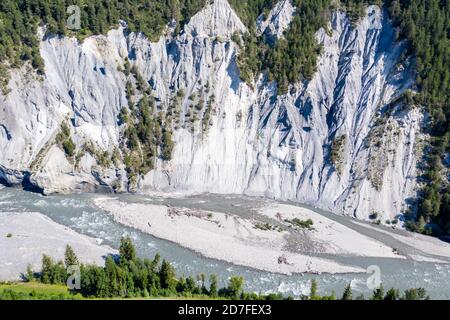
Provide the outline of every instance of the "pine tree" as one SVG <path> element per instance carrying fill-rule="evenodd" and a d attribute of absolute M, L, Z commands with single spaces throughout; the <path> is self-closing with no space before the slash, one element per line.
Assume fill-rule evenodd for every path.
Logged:
<path fill-rule="evenodd" d="M 172 134 L 170 130 L 171 128 L 164 130 L 163 136 L 162 147 L 162 155 L 163 159 L 167 161 L 171 160 L 174 146 L 172 138 Z"/>
<path fill-rule="evenodd" d="M 379 288 L 375 290 L 374 290 L 372 298 L 372 300 L 383 300 L 384 298 L 384 289 L 382 283 Z"/>
<path fill-rule="evenodd" d="M 215 275 L 211 275 L 210 278 L 210 286 L 209 293 L 210 297 L 214 298 L 218 296 L 218 289 L 217 276 Z"/>
<path fill-rule="evenodd" d="M 317 294 L 317 281 L 314 279 L 311 280 L 310 297 L 309 295 L 310 300 L 315 300 L 319 299 L 319 298 Z"/>
<path fill-rule="evenodd" d="M 196 284 L 194 278 L 191 276 L 189 276 L 186 280 L 186 291 L 190 293 L 194 293 L 196 288 Z"/>
<path fill-rule="evenodd" d="M 425 289 L 421 288 L 412 288 L 414 289 L 410 289 L 406 290 L 402 299 L 403 300 L 429 300 L 429 296 L 427 294 Z"/>
<path fill-rule="evenodd" d="M 32 268 L 31 264 L 28 264 L 27 266 L 26 277 L 26 281 L 30 282 L 31 281 L 34 279 L 34 272 Z"/>
<path fill-rule="evenodd" d="M 127 237 L 122 237 L 120 246 L 119 251 L 121 262 L 128 262 L 132 261 L 136 259 L 136 251 L 131 239 L 128 235 Z"/>
<path fill-rule="evenodd" d="M 116 264 L 111 256 L 106 257 L 105 266 L 105 271 L 109 279 L 110 296 L 120 296 L 120 284 L 118 276 L 117 268 Z"/>
<path fill-rule="evenodd" d="M 70 245 L 66 245 L 65 254 L 65 264 L 66 268 L 71 267 L 69 266 L 79 265 L 79 262 L 77 257 L 75 253 Z"/>
<path fill-rule="evenodd" d="M 200 274 L 201 288 L 201 293 L 204 294 L 208 294 L 208 290 L 207 290 L 205 285 L 206 277 L 204 273 L 202 273 Z"/>
<path fill-rule="evenodd" d="M 160 283 L 162 289 L 167 289 L 168 291 L 173 292 L 175 288 L 175 273 L 174 269 L 171 265 L 170 263 L 165 260 L 163 260 L 159 273 Z"/>
<path fill-rule="evenodd" d="M 341 300 L 352 300 L 352 293 L 351 284 L 349 284 L 345 289 Z"/>
<path fill-rule="evenodd" d="M 185 277 L 180 277 L 176 286 L 176 289 L 178 293 L 185 293 L 187 286 Z"/>
<path fill-rule="evenodd" d="M 51 283 L 53 270 L 53 266 L 54 264 L 52 258 L 44 254 L 42 258 L 41 278 L 41 282 L 47 284 Z"/>
<path fill-rule="evenodd" d="M 393 288 L 391 288 L 391 289 L 387 291 L 386 296 L 385 295 L 384 300 L 398 300 L 400 296 L 399 291 Z"/>
<path fill-rule="evenodd" d="M 154 258 L 152 262 L 151 261 L 150 270 L 148 270 L 152 273 L 156 273 L 157 270 L 161 260 L 161 257 L 159 253 L 156 253 Z"/>

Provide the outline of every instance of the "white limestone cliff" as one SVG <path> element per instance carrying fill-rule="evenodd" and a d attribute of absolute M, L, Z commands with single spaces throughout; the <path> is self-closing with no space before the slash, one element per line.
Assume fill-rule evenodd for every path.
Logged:
<path fill-rule="evenodd" d="M 46 193 L 78 191 L 112 190 L 114 184 L 126 184 L 127 178 L 124 166 L 106 168 L 99 165 L 93 156 L 87 152 L 75 166 L 53 142 L 63 120 L 69 118 L 73 140 L 79 149 L 90 140 L 101 150 L 113 150 L 122 138 L 117 118 L 120 110 L 128 105 L 125 92 L 126 77 L 119 69 L 128 57 L 150 85 L 161 106 L 166 107 L 181 88 L 185 93 L 181 115 L 187 110 L 191 93 L 209 88 L 208 99 L 215 96 L 211 125 L 204 133 L 200 121 L 191 126 L 182 124 L 173 132 L 174 148 L 171 162 L 157 161 L 156 168 L 138 180 L 137 190 L 143 192 L 162 191 L 238 193 L 298 201 L 365 219 L 374 211 L 380 212 L 382 222 L 400 214 L 405 207 L 406 200 L 415 196 L 417 152 L 420 143 L 422 115 L 418 110 L 408 110 L 394 100 L 412 86 L 413 75 L 408 60 L 402 59 L 404 44 L 395 42 L 395 37 L 386 15 L 376 6 L 369 7 L 366 14 L 354 27 L 343 12 L 333 13 L 328 32 L 321 30 L 317 32 L 317 40 L 325 46 L 318 63 L 318 69 L 311 82 L 294 84 L 286 95 L 278 96 L 275 84 L 265 82 L 263 75 L 253 89 L 240 80 L 236 59 L 238 47 L 230 38 L 236 32 L 245 32 L 245 28 L 226 0 L 216 0 L 193 17 L 179 37 L 164 36 L 154 44 L 142 35 L 127 32 L 124 24 L 106 35 L 87 38 L 81 45 L 75 39 L 51 37 L 41 40 L 41 52 L 47 68 L 42 80 L 24 67 L 13 72 L 9 85 L 10 93 L 0 99 L 0 178 L 9 184 L 30 184 Z M 281 9 L 291 6 L 289 1 L 282 1 L 271 13 L 266 27 L 279 36 L 287 25 L 287 13 L 279 14 Z M 331 161 L 331 147 L 334 141 L 340 141 L 339 147 Z"/>
<path fill-rule="evenodd" d="M 294 14 L 295 14 L 296 8 L 292 5 L 291 0 L 283 0 L 279 1 L 269 13 L 266 18 L 263 13 L 258 19 L 257 24 L 258 35 L 265 35 L 266 41 L 273 42 L 282 37 L 284 32 L 289 26 Z"/>

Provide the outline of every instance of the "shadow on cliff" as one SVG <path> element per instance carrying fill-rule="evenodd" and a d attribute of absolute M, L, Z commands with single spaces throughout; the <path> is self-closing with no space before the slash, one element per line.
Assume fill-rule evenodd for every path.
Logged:
<path fill-rule="evenodd" d="M 35 193 L 44 194 L 44 189 L 40 187 L 39 187 L 32 183 L 30 177 L 31 177 L 31 173 L 27 172 L 23 174 L 25 175 L 24 176 L 21 185 L 24 191 L 26 191 Z"/>

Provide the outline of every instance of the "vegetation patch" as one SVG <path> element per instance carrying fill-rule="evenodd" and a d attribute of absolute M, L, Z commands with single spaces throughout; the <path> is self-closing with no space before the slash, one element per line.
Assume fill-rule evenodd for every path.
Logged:
<path fill-rule="evenodd" d="M 76 146 L 71 137 L 71 132 L 69 127 L 67 123 L 65 121 L 61 123 L 60 131 L 59 132 L 56 136 L 56 142 L 64 151 L 67 157 L 71 159 L 73 158 L 75 154 Z"/>
<path fill-rule="evenodd" d="M 181 96 L 177 95 L 165 111 L 161 106 L 156 106 L 155 99 L 151 94 L 151 89 L 134 64 L 132 67 L 127 59 L 122 70 L 128 78 L 126 86 L 126 95 L 128 102 L 128 107 L 123 107 L 119 113 L 118 118 L 118 122 L 122 129 L 122 133 L 123 139 L 120 145 L 121 152 L 124 155 L 123 160 L 128 174 L 129 184 L 132 187 L 136 185 L 138 177 L 145 174 L 154 169 L 156 159 L 160 158 L 164 161 L 171 161 L 174 145 L 172 136 L 173 132 L 173 118 L 175 114 L 179 114 L 179 100 Z"/>
<path fill-rule="evenodd" d="M 9 94 L 10 90 L 8 87 L 10 74 L 9 76 L 8 68 L 5 65 L 1 64 L 0 65 L 0 90 L 3 96 L 7 96 Z"/>
<path fill-rule="evenodd" d="M 94 145 L 91 141 L 87 141 L 84 145 L 82 149 L 83 152 L 77 154 L 77 158 L 81 159 L 84 155 L 84 151 L 92 155 L 96 160 L 99 165 L 103 168 L 109 168 L 112 166 L 113 162 L 113 155 L 111 154 L 106 150 L 102 150 Z"/>
<path fill-rule="evenodd" d="M 70 292 L 66 285 L 61 284 L 57 285 L 44 284 L 36 281 L 31 281 L 24 283 L 12 283 L 0 284 L 0 300 L 78 300 L 83 298 L 80 294 L 74 294 Z"/>
<path fill-rule="evenodd" d="M 255 229 L 258 229 L 264 231 L 277 231 L 281 232 L 282 231 L 281 227 L 269 224 L 270 223 L 256 223 L 254 226 Z"/>
<path fill-rule="evenodd" d="M 331 146 L 331 150 L 330 155 L 331 161 L 339 174 L 342 174 L 343 156 L 344 158 L 345 147 L 347 139 L 347 135 L 342 135 L 338 137 L 337 137 L 332 141 Z"/>
<path fill-rule="evenodd" d="M 200 274 L 196 277 L 177 277 L 173 266 L 157 254 L 154 259 L 142 259 L 137 256 L 134 245 L 128 236 L 121 239 L 118 258 L 108 256 L 103 267 L 92 265 L 81 264 L 70 246 L 66 246 L 64 261 L 56 262 L 46 255 L 43 256 L 41 272 L 37 273 L 28 268 L 26 277 L 27 282 L 17 283 L 6 283 L 0 284 L 0 300 L 21 300 L 36 299 L 41 300 L 64 299 L 144 299 L 149 298 L 194 299 L 272 300 L 293 299 L 293 297 L 284 297 L 280 294 L 267 294 L 247 293 L 244 289 L 244 278 L 239 276 L 231 276 L 226 286 L 219 288 L 217 275 L 212 275 L 207 279 L 206 274 Z M 425 289 L 420 288 L 407 289 L 402 296 L 399 291 L 393 288 L 385 292 L 382 285 L 368 298 L 372 300 L 424 300 L 429 299 Z M 319 296 L 317 281 L 313 278 L 309 295 L 302 294 L 299 298 L 303 300 L 366 300 L 363 294 L 354 298 L 351 286 L 347 286 L 341 298 L 337 298 L 334 292 L 329 295 Z M 70 274 L 66 271 L 68 266 L 76 266 L 80 267 L 81 279 L 80 289 L 69 290 L 66 285 L 66 280 Z"/>
<path fill-rule="evenodd" d="M 291 220 L 287 219 L 283 220 L 291 225 L 291 226 L 296 227 L 303 229 L 307 229 L 310 231 L 315 230 L 313 227 L 314 222 L 311 219 L 303 220 L 296 218 L 295 218 Z"/>
<path fill-rule="evenodd" d="M 118 258 L 116 259 L 111 256 L 107 257 L 104 267 L 80 264 L 70 245 L 66 247 L 65 260 L 56 262 L 48 256 L 43 255 L 41 272 L 37 274 L 29 270 L 28 275 L 28 281 L 33 284 L 36 280 L 39 284 L 64 286 L 69 275 L 65 268 L 79 264 L 81 276 L 81 288 L 71 291 L 76 297 L 91 298 L 142 298 L 159 297 L 174 298 L 245 299 L 249 300 L 272 299 L 282 299 L 281 294 L 262 295 L 254 293 L 245 293 L 244 288 L 244 278 L 232 275 L 227 286 L 219 288 L 217 276 L 211 275 L 208 280 L 205 275 L 201 274 L 196 277 L 177 277 L 174 268 L 168 261 L 163 259 L 157 254 L 153 260 L 137 258 L 135 246 L 129 237 L 124 237 L 121 241 Z M 62 293 L 67 293 L 64 289 Z"/>
<path fill-rule="evenodd" d="M 280 39 L 273 45 L 266 43 L 263 36 L 257 36 L 255 25 L 256 18 L 262 14 L 267 18 L 269 10 L 279 1 L 273 0 L 250 0 L 246 1 L 236 0 L 231 0 L 230 3 L 247 26 L 248 32 L 242 36 L 242 41 L 236 35 L 232 38 L 241 47 L 238 59 L 242 80 L 251 85 L 254 77 L 263 72 L 267 73 L 269 81 L 276 81 L 279 94 L 287 93 L 289 85 L 299 81 L 310 80 L 316 70 L 317 60 L 322 49 L 315 39 L 316 32 L 322 27 L 326 27 L 331 17 L 331 11 L 337 8 L 332 0 L 292 0 L 292 4 L 296 7 L 296 11 L 290 24 Z M 340 0 L 341 9 L 350 11 L 351 20 L 356 20 L 364 13 L 365 1 L 357 0 Z"/>

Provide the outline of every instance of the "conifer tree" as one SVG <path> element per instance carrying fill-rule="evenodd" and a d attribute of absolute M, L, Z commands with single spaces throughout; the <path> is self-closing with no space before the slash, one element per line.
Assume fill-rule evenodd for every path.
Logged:
<path fill-rule="evenodd" d="M 66 268 L 71 267 L 69 266 L 79 265 L 79 262 L 77 257 L 75 253 L 70 245 L 66 245 L 65 253 L 64 257 L 66 258 L 64 260 Z"/>
<path fill-rule="evenodd" d="M 392 288 L 388 290 L 385 297 L 384 296 L 384 300 L 398 300 L 400 296 L 399 291 L 393 288 Z"/>
<path fill-rule="evenodd" d="M 161 265 L 160 271 L 159 272 L 160 284 L 162 289 L 166 289 L 169 291 L 174 291 L 175 287 L 175 272 L 171 264 L 164 259 Z"/>
<path fill-rule="evenodd" d="M 209 295 L 213 298 L 217 297 L 218 295 L 218 289 L 217 276 L 215 275 L 211 275 L 210 278 L 210 284 Z"/>
<path fill-rule="evenodd" d="M 119 250 L 120 258 L 122 262 L 129 262 L 135 259 L 136 257 L 136 251 L 131 239 L 128 235 L 127 237 L 123 237 L 121 238 L 121 242 Z"/>
<path fill-rule="evenodd" d="M 310 297 L 309 295 L 310 300 L 315 300 L 319 299 L 319 298 L 317 294 L 317 281 L 314 279 L 311 280 Z"/>
<path fill-rule="evenodd" d="M 342 298 L 342 300 L 352 300 L 352 293 L 351 284 L 350 284 L 345 288 Z"/>
<path fill-rule="evenodd" d="M 383 300 L 384 298 L 384 289 L 382 283 L 379 288 L 375 289 L 372 296 L 372 300 Z"/>

